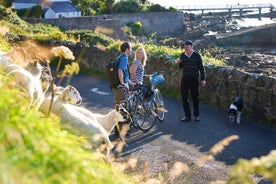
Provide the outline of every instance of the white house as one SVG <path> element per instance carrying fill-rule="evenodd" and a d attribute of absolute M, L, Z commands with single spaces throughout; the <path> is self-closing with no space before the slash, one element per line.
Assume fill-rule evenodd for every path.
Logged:
<path fill-rule="evenodd" d="M 12 4 L 13 8 L 16 9 L 23 9 L 30 8 L 37 5 L 41 5 L 41 6 L 43 10 L 43 17 L 46 18 L 52 18 L 71 17 L 79 17 L 82 15 L 81 14 L 80 10 L 75 7 L 71 2 L 70 0 L 46 0 L 48 1 L 42 0 L 15 0 Z"/>

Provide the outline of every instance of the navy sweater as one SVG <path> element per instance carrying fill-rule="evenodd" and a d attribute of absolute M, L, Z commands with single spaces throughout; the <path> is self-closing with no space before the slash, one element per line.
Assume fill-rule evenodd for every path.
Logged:
<path fill-rule="evenodd" d="M 180 56 L 180 60 L 181 60 L 179 64 L 179 68 L 182 69 L 183 73 L 183 77 L 191 78 L 192 77 L 198 77 L 200 71 L 200 78 L 201 80 L 205 80 L 206 78 L 205 72 L 205 68 L 203 66 L 202 59 L 199 53 L 195 51 L 193 51 L 192 55 L 189 57 L 184 54 L 186 53 L 182 53 Z"/>

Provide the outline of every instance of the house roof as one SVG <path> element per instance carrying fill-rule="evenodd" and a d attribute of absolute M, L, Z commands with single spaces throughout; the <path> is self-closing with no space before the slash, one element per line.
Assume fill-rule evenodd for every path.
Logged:
<path fill-rule="evenodd" d="M 40 4 L 41 0 L 15 0 L 12 2 L 17 3 L 31 3 Z"/>
<path fill-rule="evenodd" d="M 72 11 L 70 12 L 75 11 L 80 11 L 70 2 L 53 2 L 50 7 L 53 11 L 58 12 L 67 12 Z"/>

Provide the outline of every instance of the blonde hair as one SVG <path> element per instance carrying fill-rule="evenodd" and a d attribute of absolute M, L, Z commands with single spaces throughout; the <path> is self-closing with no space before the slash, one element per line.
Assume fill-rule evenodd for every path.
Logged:
<path fill-rule="evenodd" d="M 138 51 L 142 51 L 143 53 L 143 58 L 141 59 L 141 63 L 144 68 L 146 66 L 147 56 L 145 49 L 142 47 L 140 47 L 136 49 L 135 54 L 135 59 L 137 59 L 137 56 L 136 58 Z"/>

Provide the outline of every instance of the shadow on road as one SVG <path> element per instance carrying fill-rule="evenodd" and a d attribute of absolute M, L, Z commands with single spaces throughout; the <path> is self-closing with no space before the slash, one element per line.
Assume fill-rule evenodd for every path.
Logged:
<path fill-rule="evenodd" d="M 267 154 L 272 150 L 276 150 L 276 129 L 269 126 L 262 125 L 255 120 L 246 117 L 242 115 L 241 124 L 229 124 L 227 117 L 227 109 L 216 109 L 210 106 L 204 104 L 200 104 L 200 113 L 201 122 L 195 122 L 193 121 L 185 123 L 178 120 L 178 99 L 164 96 L 166 108 L 168 110 L 164 122 L 157 122 L 156 127 L 149 132 L 145 133 L 139 130 L 132 129 L 130 136 L 127 138 L 128 144 L 123 151 L 122 156 L 127 156 L 139 151 L 141 151 L 150 143 L 152 145 L 161 143 L 159 142 L 154 142 L 159 139 L 170 140 L 168 141 L 163 141 L 163 144 L 175 144 L 179 145 L 174 149 L 187 149 L 191 146 L 202 153 L 206 153 L 217 143 L 228 136 L 235 135 L 239 136 L 239 139 L 230 143 L 222 152 L 216 156 L 216 160 L 221 161 L 229 165 L 233 164 L 240 158 L 250 159 L 254 157 L 259 157 Z M 105 113 L 109 111 L 113 108 L 113 96 L 106 80 L 98 79 L 99 78 L 83 75 L 81 75 L 74 78 L 72 84 L 77 87 L 84 99 L 83 101 L 90 110 L 100 113 Z M 90 90 L 93 88 L 108 93 L 107 95 L 101 95 Z M 183 115 L 183 111 L 181 106 L 180 108 L 181 118 Z M 112 135 L 110 139 L 114 139 Z"/>

